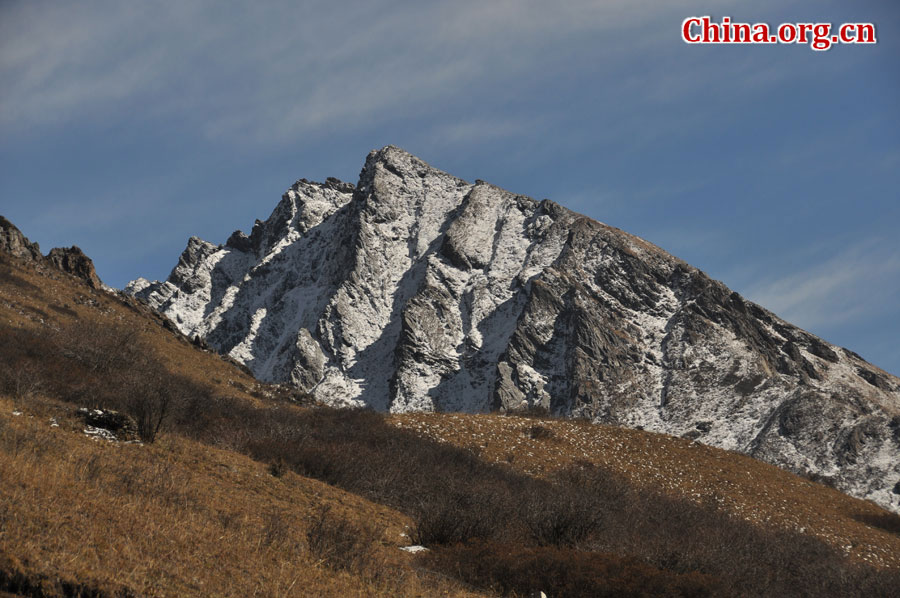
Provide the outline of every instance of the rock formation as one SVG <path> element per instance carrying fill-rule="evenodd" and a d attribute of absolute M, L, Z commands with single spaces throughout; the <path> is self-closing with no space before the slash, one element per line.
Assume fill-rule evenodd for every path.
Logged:
<path fill-rule="evenodd" d="M 69 248 L 53 248 L 46 257 L 48 262 L 59 269 L 82 279 L 90 286 L 94 288 L 101 288 L 102 284 L 96 273 L 92 260 L 77 246 L 73 246 Z"/>
<path fill-rule="evenodd" d="M 30 242 L 21 232 L 17 227 L 4 217 L 0 215 L 0 251 L 5 251 L 17 257 L 30 261 L 41 261 L 43 258 L 38 244 Z"/>
<path fill-rule="evenodd" d="M 27 261 L 48 265 L 82 279 L 90 286 L 94 288 L 102 288 L 102 283 L 97 275 L 92 261 L 77 245 L 69 248 L 53 248 L 46 257 L 42 255 L 38 244 L 30 242 L 17 227 L 4 217 L 0 215 L 0 250 Z"/>

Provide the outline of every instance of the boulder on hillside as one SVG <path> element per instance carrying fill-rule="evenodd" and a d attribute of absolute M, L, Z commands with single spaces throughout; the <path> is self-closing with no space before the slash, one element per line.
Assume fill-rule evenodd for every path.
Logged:
<path fill-rule="evenodd" d="M 108 431 L 117 441 L 137 441 L 139 438 L 137 425 L 132 417 L 126 414 L 111 410 L 80 408 L 76 410 L 76 414 L 84 423 L 87 427 Z"/>

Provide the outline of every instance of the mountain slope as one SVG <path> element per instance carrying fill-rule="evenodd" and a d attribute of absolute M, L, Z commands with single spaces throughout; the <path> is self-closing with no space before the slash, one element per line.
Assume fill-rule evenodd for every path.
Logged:
<path fill-rule="evenodd" d="M 585 463 L 611 471 L 626 478 L 643 492 L 683 497 L 702 505 L 713 505 L 737 518 L 770 528 L 791 530 L 814 536 L 862 561 L 888 567 L 900 567 L 900 517 L 885 512 L 870 502 L 860 500 L 743 455 L 714 448 L 682 438 L 571 419 L 545 419 L 479 414 L 404 413 L 387 416 L 393 425 L 448 444 L 476 452 L 483 460 L 505 465 L 529 475 L 547 479 Z"/>
<path fill-rule="evenodd" d="M 396 147 L 387 147 L 368 156 L 357 186 L 337 181 L 295 183 L 265 222 L 258 221 L 249 236 L 236 231 L 222 247 L 192 237 L 167 282 L 132 281 L 126 289 L 172 319 L 186 335 L 199 337 L 248 366 L 261 380 L 290 382 L 329 404 L 362 404 L 389 411 L 434 410 L 479 412 L 541 406 L 557 413 L 695 438 L 711 445 L 744 452 L 792 470 L 833 478 L 839 488 L 897 510 L 900 475 L 900 380 L 786 322 L 653 245 L 546 200 L 539 202 L 478 181 L 474 185 L 442 172 Z"/>
<path fill-rule="evenodd" d="M 541 589 L 554 596 L 574 584 L 590 596 L 582 581 L 597 582 L 618 596 L 634 584 L 664 590 L 689 581 L 697 594 L 820 595 L 887 595 L 896 585 L 898 519 L 871 503 L 856 500 L 744 456 L 657 434 L 574 421 L 454 414 L 400 414 L 387 419 L 370 411 L 301 408 L 277 389 L 256 383 L 231 362 L 192 344 L 143 305 L 96 289 L 41 262 L 28 262 L 0 253 L 0 471 L 0 590 L 30 596 L 221 595 L 312 593 L 318 595 L 477 595 L 452 579 L 460 577 L 494 595 L 497 581 L 515 582 L 519 594 Z M 94 440 L 75 408 L 117 405 L 139 386 L 158 387 L 160 374 L 178 386 L 163 432 L 151 445 Z M 577 517 L 586 519 L 568 531 L 589 529 L 600 514 L 605 522 L 575 546 L 542 546 L 531 536 Z M 396 549 L 413 539 L 428 544 L 435 559 L 422 561 Z M 452 546 L 447 530 L 481 542 Z M 464 573 L 472 564 L 487 577 Z M 531 581 L 516 572 L 526 565 Z"/>

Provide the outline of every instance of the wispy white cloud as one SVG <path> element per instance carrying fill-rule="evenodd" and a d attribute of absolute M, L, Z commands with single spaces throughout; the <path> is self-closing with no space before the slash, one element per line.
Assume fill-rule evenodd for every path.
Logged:
<path fill-rule="evenodd" d="M 541 128 L 544 124 L 536 120 L 523 121 L 518 119 L 500 119 L 472 118 L 462 121 L 438 125 L 431 132 L 431 139 L 442 144 L 461 144 L 475 142 L 487 142 L 507 138 L 521 132 L 526 128 L 532 131 Z"/>
<path fill-rule="evenodd" d="M 505 80 L 518 80 L 530 71 L 577 57 L 559 55 L 576 39 L 627 33 L 629 53 L 640 52 L 678 35 L 671 23 L 648 20 L 653 2 L 572 0 L 555 4 L 552 9 L 539 0 L 506 0 L 491 2 L 461 0 L 452 3 L 388 2 L 276 2 L 224 7 L 216 1 L 167 4 L 109 2 L 44 4 L 31 2 L 5 5 L 0 13 L 0 127 L 15 129 L 89 119 L 161 114 L 190 120 L 209 137 L 273 142 L 430 110 L 458 101 L 473 89 L 489 85 L 502 89 Z M 681 78 L 663 79 L 654 94 L 674 93 L 675 85 L 689 85 Z M 688 10 L 688 2 L 668 3 L 668 11 Z M 469 134 L 484 134 L 473 127 Z"/>
<path fill-rule="evenodd" d="M 892 310 L 900 301 L 900 243 L 883 239 L 872 239 L 846 248 L 810 267 L 784 274 L 775 279 L 762 279 L 750 285 L 746 295 L 751 299 L 801 327 L 824 329 L 849 323 L 858 320 L 875 318 Z"/>

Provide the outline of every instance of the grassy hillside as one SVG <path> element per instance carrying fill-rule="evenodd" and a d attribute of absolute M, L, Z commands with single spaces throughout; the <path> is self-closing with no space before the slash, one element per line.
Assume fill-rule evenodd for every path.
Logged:
<path fill-rule="evenodd" d="M 399 513 L 330 486 L 290 473 L 275 478 L 265 466 L 241 455 L 169 434 L 150 446 L 96 441 L 82 434 L 80 422 L 64 417 L 50 405 L 13 417 L 11 400 L 0 400 L 0 582 L 0 587 L 29 596 L 103 595 L 108 596 L 265 596 L 304 595 L 327 596 L 472 595 L 455 584 L 419 574 L 410 567 L 410 557 L 396 548 L 405 543 L 401 534 L 410 520 Z M 59 427 L 50 427 L 48 415 L 55 413 Z"/>
<path fill-rule="evenodd" d="M 279 471 L 233 450 L 243 434 L 236 422 L 216 419 L 215 404 L 259 410 L 270 408 L 292 409 L 287 392 L 259 384 L 234 365 L 185 341 L 140 306 L 128 305 L 52 269 L 40 269 L 0 256 L 0 533 L 0 595 L 47 596 L 265 596 L 300 595 L 333 596 L 478 596 L 455 581 L 413 567 L 413 557 L 397 548 L 409 543 L 404 534 L 411 520 L 403 514 L 315 480 Z M 128 399 L 114 394 L 125 389 L 147 397 L 141 386 L 163 393 L 174 384 L 187 391 L 176 398 L 209 401 L 206 406 L 173 404 L 154 443 L 107 442 L 84 435 L 85 424 L 75 415 L 75 406 L 130 407 Z M 203 428 L 189 420 L 202 415 Z"/>
<path fill-rule="evenodd" d="M 900 529 L 897 518 L 879 508 L 743 456 L 660 435 L 572 421 L 448 414 L 390 416 L 305 406 L 304 398 L 286 389 L 259 384 L 233 363 L 194 345 L 144 307 L 90 288 L 70 276 L 1 256 L 0 261 L 0 477 L 0 590 L 29 596 L 434 595 L 525 595 L 540 589 L 552 596 L 647 595 L 846 595 L 888 596 L 900 586 Z M 76 407 L 115 409 L 132 415 L 143 443 L 108 442 L 87 437 Z M 398 549 L 413 541 L 431 548 L 415 557 Z"/>
<path fill-rule="evenodd" d="M 86 285 L 79 279 L 48 266 L 25 263 L 0 252 L 0 324 L 6 333 L 39 331 L 46 338 L 49 333 L 64 330 L 75 336 L 74 341 L 90 341 L 102 351 L 116 353 L 115 340 L 146 344 L 150 350 L 147 354 L 167 371 L 196 384 L 208 386 L 218 394 L 253 401 L 256 397 L 250 394 L 259 387 L 251 375 L 212 352 L 199 350 L 180 334 L 174 332 L 174 326 L 141 304 L 114 296 Z M 37 379 L 32 371 L 38 361 L 22 361 L 19 376 L 20 392 L 27 392 L 31 377 Z M 104 348 L 103 339 L 109 340 L 113 330 L 124 331 L 127 338 L 113 339 Z M 6 361 L 7 368 L 15 365 Z"/>

